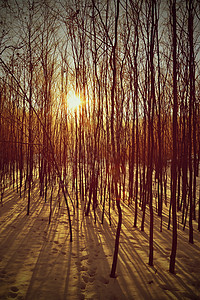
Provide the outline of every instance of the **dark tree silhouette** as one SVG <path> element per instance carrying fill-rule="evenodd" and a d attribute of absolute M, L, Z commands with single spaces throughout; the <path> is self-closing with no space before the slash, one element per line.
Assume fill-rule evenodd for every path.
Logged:
<path fill-rule="evenodd" d="M 177 48 L 176 24 L 176 0 L 173 0 L 172 4 L 171 2 L 172 15 L 173 45 L 173 154 L 171 167 L 172 185 L 171 197 L 172 209 L 173 228 L 172 247 L 170 258 L 170 264 L 169 271 L 172 273 L 176 272 L 175 271 L 175 262 L 177 246 L 177 222 L 176 207 L 177 209 L 176 202 L 176 196 L 177 174 L 177 110 L 178 106 L 177 95 L 177 60 L 176 56 Z"/>

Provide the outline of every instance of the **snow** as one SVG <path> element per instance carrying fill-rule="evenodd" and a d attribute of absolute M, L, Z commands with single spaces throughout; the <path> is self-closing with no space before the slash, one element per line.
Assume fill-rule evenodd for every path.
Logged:
<path fill-rule="evenodd" d="M 123 215 L 116 278 L 110 278 L 117 222 L 117 209 L 111 211 L 112 225 L 109 225 L 107 206 L 103 226 L 101 222 L 101 213 L 102 209 L 100 203 L 97 209 L 97 221 L 95 225 L 92 210 L 88 218 L 84 216 L 81 205 L 75 214 L 71 213 L 73 230 L 73 242 L 70 244 L 67 212 L 64 200 L 61 201 L 61 208 L 57 203 L 49 225 L 49 201 L 45 202 L 39 195 L 39 190 L 36 185 L 32 191 L 31 204 L 31 214 L 26 216 L 27 194 L 20 198 L 18 194 L 10 188 L 6 189 L 3 201 L 3 205 L 0 209 L 0 299 L 25 299 L 29 300 L 90 299 L 114 300 L 133 299 L 200 299 L 200 234 L 197 229 L 197 222 L 194 220 L 194 244 L 188 244 L 188 226 L 183 232 L 181 223 L 179 224 L 178 235 L 178 245 L 176 261 L 176 274 L 172 274 L 168 271 L 171 249 L 172 229 L 167 231 L 168 219 L 168 207 L 164 206 L 163 229 L 160 233 L 160 220 L 157 216 L 154 207 L 154 267 L 148 266 L 149 217 L 149 211 L 147 206 L 146 212 L 145 231 L 141 233 L 140 228 L 142 213 L 139 208 L 138 213 L 138 228 L 133 228 L 134 216 L 134 205 L 129 206 L 121 201 Z M 53 203 L 56 204 L 56 193 L 53 198 Z"/>

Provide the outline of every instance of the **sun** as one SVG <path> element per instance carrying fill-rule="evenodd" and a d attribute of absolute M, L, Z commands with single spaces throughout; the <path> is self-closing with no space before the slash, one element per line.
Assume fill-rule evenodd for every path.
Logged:
<path fill-rule="evenodd" d="M 76 95 L 74 91 L 71 92 L 70 91 L 67 97 L 67 105 L 69 110 L 73 111 L 77 110 L 80 106 L 81 105 L 81 101 L 80 97 Z"/>

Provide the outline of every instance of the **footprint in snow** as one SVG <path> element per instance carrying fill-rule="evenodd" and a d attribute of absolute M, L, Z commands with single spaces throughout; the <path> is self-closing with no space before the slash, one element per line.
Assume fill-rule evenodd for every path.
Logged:
<path fill-rule="evenodd" d="M 83 281 L 81 281 L 80 286 L 81 290 L 84 290 L 86 287 L 86 283 Z"/>
<path fill-rule="evenodd" d="M 89 269 L 85 266 L 82 266 L 81 269 L 81 271 L 87 271 Z"/>
<path fill-rule="evenodd" d="M 89 283 L 88 282 L 89 279 L 87 275 L 82 275 L 82 278 L 85 283 Z"/>
<path fill-rule="evenodd" d="M 16 298 L 18 296 L 18 292 L 19 290 L 16 286 L 12 286 L 10 289 L 9 294 L 8 292 L 8 296 L 12 298 Z"/>
<path fill-rule="evenodd" d="M 78 272 L 82 271 L 81 270 L 81 263 L 82 262 L 79 261 L 75 262 L 75 263 L 77 267 Z"/>
<path fill-rule="evenodd" d="M 15 292 L 15 293 L 19 291 L 19 290 L 16 286 L 12 286 L 10 289 L 11 291 Z"/>
<path fill-rule="evenodd" d="M 8 293 L 8 297 L 12 298 L 16 298 L 17 297 L 17 293 L 11 291 Z"/>
<path fill-rule="evenodd" d="M 93 283 L 95 279 L 95 277 L 91 277 L 87 279 L 89 280 L 88 281 L 91 283 Z"/>
<path fill-rule="evenodd" d="M 91 277 L 95 276 L 97 267 L 91 267 L 88 271 L 89 276 Z"/>
<path fill-rule="evenodd" d="M 103 276 L 99 276 L 99 281 L 105 284 L 108 284 L 109 283 L 109 279 Z"/>
<path fill-rule="evenodd" d="M 82 256 L 80 259 L 81 261 L 86 260 L 88 259 L 88 255 L 84 255 L 86 256 Z"/>
<path fill-rule="evenodd" d="M 54 251 L 58 251 L 58 249 L 54 247 L 54 248 L 51 249 Z"/>

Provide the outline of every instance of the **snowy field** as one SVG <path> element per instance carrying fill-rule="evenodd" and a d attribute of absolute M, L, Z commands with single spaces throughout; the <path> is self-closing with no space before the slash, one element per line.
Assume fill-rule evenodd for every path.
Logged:
<path fill-rule="evenodd" d="M 97 209 L 97 221 L 95 225 L 92 210 L 89 217 L 85 217 L 81 206 L 74 216 L 72 212 L 73 242 L 70 244 L 67 212 L 65 204 L 62 199 L 60 210 L 55 197 L 53 198 L 54 212 L 49 226 L 49 201 L 44 204 L 44 199 L 39 196 L 39 190 L 37 186 L 33 189 L 31 201 L 31 212 L 29 216 L 26 215 L 27 195 L 21 197 L 11 189 L 7 188 L 3 200 L 3 205 L 0 209 L 0 299 L 60 300 L 93 299 L 109 300 L 138 299 L 200 299 L 200 234 L 197 229 L 197 222 L 194 221 L 194 244 L 188 244 L 188 222 L 184 232 L 181 224 L 179 224 L 178 235 L 178 244 L 176 262 L 176 275 L 169 273 L 169 264 L 171 249 L 172 225 L 171 230 L 167 230 L 168 218 L 168 208 L 164 207 L 163 226 L 162 234 L 160 230 L 160 219 L 154 213 L 154 267 L 149 267 L 148 262 L 149 215 L 148 206 L 146 212 L 145 232 L 141 232 L 140 228 L 142 212 L 138 211 L 138 228 L 133 228 L 134 216 L 134 208 L 122 203 L 123 218 L 117 267 L 117 277 L 114 279 L 109 276 L 111 269 L 117 222 L 117 210 L 111 210 L 112 222 L 111 228 L 108 219 L 108 210 L 106 206 L 106 213 L 103 225 L 101 223 L 101 204 Z"/>

